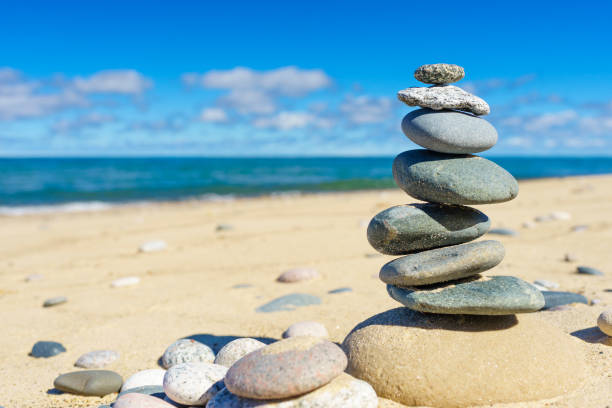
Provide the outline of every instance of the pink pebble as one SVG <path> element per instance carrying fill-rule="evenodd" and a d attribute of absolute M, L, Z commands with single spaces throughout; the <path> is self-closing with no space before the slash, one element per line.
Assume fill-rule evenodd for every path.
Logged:
<path fill-rule="evenodd" d="M 137 393 L 128 393 L 123 395 L 113 404 L 113 408 L 174 408 L 174 406 L 168 403 L 163 400 L 149 395 Z"/>
<path fill-rule="evenodd" d="M 277 278 L 277 281 L 285 283 L 290 283 L 313 279 L 319 276 L 317 270 L 308 268 L 296 268 L 285 271 Z"/>

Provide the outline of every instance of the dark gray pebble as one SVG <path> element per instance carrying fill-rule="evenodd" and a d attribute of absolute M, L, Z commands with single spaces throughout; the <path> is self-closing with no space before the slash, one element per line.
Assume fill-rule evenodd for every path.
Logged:
<path fill-rule="evenodd" d="M 570 292 L 554 291 L 540 291 L 544 297 L 545 301 L 545 305 L 541 310 L 546 310 L 561 306 L 570 304 L 575 303 L 579 303 L 588 304 L 588 301 L 586 297 L 580 294 Z"/>
<path fill-rule="evenodd" d="M 50 307 L 58 305 L 67 302 L 67 298 L 64 296 L 60 296 L 56 297 L 50 298 L 44 301 L 43 306 L 44 307 Z"/>
<path fill-rule="evenodd" d="M 495 228 L 488 231 L 488 234 L 500 235 L 505 236 L 517 236 L 519 235 L 517 231 L 511 229 L 503 228 Z"/>
<path fill-rule="evenodd" d="M 352 288 L 348 287 L 342 287 L 340 288 L 339 288 L 328 291 L 328 294 L 335 294 L 348 292 L 352 292 Z"/>
<path fill-rule="evenodd" d="M 602 276 L 605 274 L 604 273 L 594 268 L 585 266 L 578 266 L 577 269 L 577 273 L 582 274 L 593 275 Z"/>

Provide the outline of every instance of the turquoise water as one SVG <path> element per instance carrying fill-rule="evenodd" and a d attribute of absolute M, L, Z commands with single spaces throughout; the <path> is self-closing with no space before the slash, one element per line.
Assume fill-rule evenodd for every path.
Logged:
<path fill-rule="evenodd" d="M 12 208 L 57 205 L 71 203 L 120 203 L 140 201 L 167 201 L 189 199 L 211 199 L 228 196 L 249 196 L 293 191 L 308 192 L 341 191 L 363 189 L 394 188 L 391 172 L 392 157 L 377 158 L 68 158 L 0 159 L 0 207 L 5 210 Z M 492 159 L 519 179 L 612 173 L 612 157 L 573 158 L 569 157 L 497 157 Z"/>

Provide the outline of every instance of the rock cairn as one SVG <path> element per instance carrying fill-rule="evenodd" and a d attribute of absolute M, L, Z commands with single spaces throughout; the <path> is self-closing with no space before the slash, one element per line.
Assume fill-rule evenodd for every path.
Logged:
<path fill-rule="evenodd" d="M 368 225 L 367 236 L 369 242 L 379 253 L 403 256 L 384 264 L 379 275 L 391 297 L 405 306 L 378 314 L 357 325 L 342 343 L 348 358 L 348 373 L 371 384 L 379 396 L 411 406 L 471 406 L 549 398 L 575 388 L 584 372 L 579 350 L 565 335 L 534 316 L 525 313 L 539 311 L 545 304 L 544 297 L 536 287 L 513 276 L 483 276 L 479 274 L 497 266 L 505 255 L 501 242 L 490 240 L 471 242 L 485 234 L 491 226 L 487 215 L 467 205 L 490 204 L 512 200 L 518 193 L 518 184 L 512 175 L 493 162 L 475 155 L 494 146 L 498 136 L 494 127 L 480 116 L 491 112 L 484 100 L 450 84 L 464 78 L 464 68 L 449 63 L 420 66 L 415 73 L 415 79 L 434 86 L 408 88 L 398 92 L 398 99 L 410 106 L 421 107 L 405 115 L 401 128 L 409 139 L 425 148 L 403 152 L 393 162 L 393 174 L 396 184 L 411 197 L 425 202 L 391 207 L 374 216 Z"/>

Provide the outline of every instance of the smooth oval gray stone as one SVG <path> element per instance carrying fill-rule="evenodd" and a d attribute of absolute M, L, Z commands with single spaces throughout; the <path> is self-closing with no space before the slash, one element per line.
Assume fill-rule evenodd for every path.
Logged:
<path fill-rule="evenodd" d="M 65 347 L 60 343 L 52 341 L 39 341 L 35 343 L 30 353 L 30 356 L 38 358 L 46 358 L 51 357 L 66 351 Z"/>
<path fill-rule="evenodd" d="M 540 310 L 545 304 L 544 298 L 540 291 L 530 284 L 518 278 L 510 276 L 494 276 L 475 279 L 466 279 L 459 281 L 416 288 L 403 288 L 387 284 L 387 290 L 390 296 L 410 309 L 422 312 L 448 314 L 502 315 L 533 312 Z"/>
<path fill-rule="evenodd" d="M 576 271 L 580 274 L 584 274 L 602 276 L 604 275 L 604 273 L 594 268 L 585 266 L 578 266 Z"/>
<path fill-rule="evenodd" d="M 61 375 L 54 380 L 54 387 L 59 390 L 72 394 L 88 396 L 103 396 L 114 392 L 118 392 L 121 387 L 123 381 L 121 376 L 113 371 L 103 370 L 90 370 L 86 371 L 77 371 Z"/>
<path fill-rule="evenodd" d="M 312 305 L 320 304 L 322 300 L 318 297 L 310 294 L 293 293 L 275 299 L 267 303 L 256 308 L 256 312 L 267 313 L 281 311 L 292 311 L 298 307 Z"/>
<path fill-rule="evenodd" d="M 56 297 L 50 298 L 44 301 L 43 306 L 44 307 L 50 307 L 58 305 L 67 302 L 67 298 L 64 296 L 60 296 Z"/>
<path fill-rule="evenodd" d="M 545 305 L 542 310 L 550 309 L 556 307 L 569 304 L 575 303 L 579 303 L 588 304 L 588 299 L 584 296 L 580 294 L 576 293 L 559 291 L 540 291 L 544 297 L 545 301 Z"/>
<path fill-rule="evenodd" d="M 440 204 L 410 204 L 392 207 L 381 212 L 372 219 L 367 230 L 367 238 L 372 247 L 383 254 L 400 255 L 446 246 L 460 244 L 471 241 L 483 235 L 490 228 L 490 221 L 485 214 L 473 208 L 461 206 L 451 206 Z"/>
<path fill-rule="evenodd" d="M 508 201 L 516 197 L 518 193 L 518 183 L 511 174 L 493 162 L 478 156 L 468 155 L 452 155 L 419 149 L 403 152 L 395 158 L 393 165 L 393 174 L 396 184 L 409 195 L 417 199 L 430 202 L 465 205 L 470 204 L 488 204 Z"/>
<path fill-rule="evenodd" d="M 420 252 L 396 259 L 384 265 L 381 270 L 379 276 L 382 281 L 389 284 L 399 286 L 413 286 L 426 285 L 459 279 L 474 275 L 492 268 L 501 262 L 505 254 L 504 246 L 498 241 L 489 240 L 452 246 Z"/>
<path fill-rule="evenodd" d="M 451 110 L 437 111 L 430 109 L 417 109 L 407 114 L 402 121 L 402 129 L 405 135 L 415 143 L 425 148 L 436 152 L 461 154 L 482 152 L 491 148 L 496 144 L 498 137 L 496 129 L 486 120 L 470 114 Z"/>

